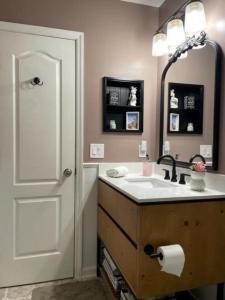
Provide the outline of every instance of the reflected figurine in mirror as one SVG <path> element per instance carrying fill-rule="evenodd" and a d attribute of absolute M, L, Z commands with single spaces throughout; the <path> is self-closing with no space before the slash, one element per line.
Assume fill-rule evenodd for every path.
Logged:
<path fill-rule="evenodd" d="M 177 109 L 179 104 L 179 102 L 178 98 L 175 97 L 175 91 L 173 88 L 170 92 L 170 108 L 172 108 Z"/>
<path fill-rule="evenodd" d="M 128 101 L 128 105 L 131 106 L 137 106 L 137 98 L 136 94 L 137 92 L 137 88 L 133 86 L 131 86 L 130 91 L 130 93 Z"/>

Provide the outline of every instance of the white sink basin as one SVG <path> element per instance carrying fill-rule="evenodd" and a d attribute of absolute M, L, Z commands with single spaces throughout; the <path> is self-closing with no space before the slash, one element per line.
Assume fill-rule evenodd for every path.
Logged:
<path fill-rule="evenodd" d="M 156 178 L 146 177 L 138 177 L 136 178 L 126 178 L 125 180 L 133 185 L 140 187 L 149 188 L 173 188 L 178 186 L 176 185 Z"/>

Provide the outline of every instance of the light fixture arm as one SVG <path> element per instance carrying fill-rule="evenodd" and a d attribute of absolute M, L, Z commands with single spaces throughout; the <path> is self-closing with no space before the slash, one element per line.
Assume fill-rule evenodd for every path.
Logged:
<path fill-rule="evenodd" d="M 165 25 L 169 23 L 172 20 L 177 17 L 181 18 L 184 17 L 185 11 L 186 6 L 195 0 L 188 0 L 180 6 L 173 14 L 160 24 L 159 28 L 156 31 L 156 33 L 163 32 L 164 30 Z"/>

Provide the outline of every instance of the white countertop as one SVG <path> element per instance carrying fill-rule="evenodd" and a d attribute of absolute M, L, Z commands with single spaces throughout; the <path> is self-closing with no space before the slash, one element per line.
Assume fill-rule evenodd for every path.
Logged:
<path fill-rule="evenodd" d="M 107 176 L 103 174 L 99 174 L 99 179 L 100 179 L 109 185 L 139 204 L 154 203 L 163 203 L 197 201 L 202 201 L 212 199 L 225 199 L 225 191 L 217 190 L 206 188 L 205 191 L 199 192 L 191 190 L 189 184 L 183 185 L 176 183 L 171 183 L 169 180 L 172 186 L 168 188 L 167 187 L 159 188 L 149 188 L 144 185 L 140 187 L 135 183 L 129 182 L 125 179 L 133 176 L 135 176 L 131 174 L 127 177 L 119 178 L 112 178 Z M 151 177 L 163 180 L 163 176 L 155 174 Z"/>

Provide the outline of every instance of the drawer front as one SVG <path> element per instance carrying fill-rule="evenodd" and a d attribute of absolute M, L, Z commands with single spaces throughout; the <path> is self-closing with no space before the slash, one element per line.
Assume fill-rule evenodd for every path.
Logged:
<path fill-rule="evenodd" d="M 105 245 L 107 249 L 123 275 L 125 279 L 134 293 L 136 292 L 137 282 L 137 250 L 116 225 L 99 206 L 98 208 L 98 233 L 101 239 Z"/>
<path fill-rule="evenodd" d="M 129 199 L 121 194 L 120 193 L 103 182 L 99 180 L 99 203 L 108 213 L 115 221 L 126 233 L 133 241 L 133 242 L 137 244 L 137 239 L 138 217 L 139 209 L 137 205 L 129 200 Z"/>

